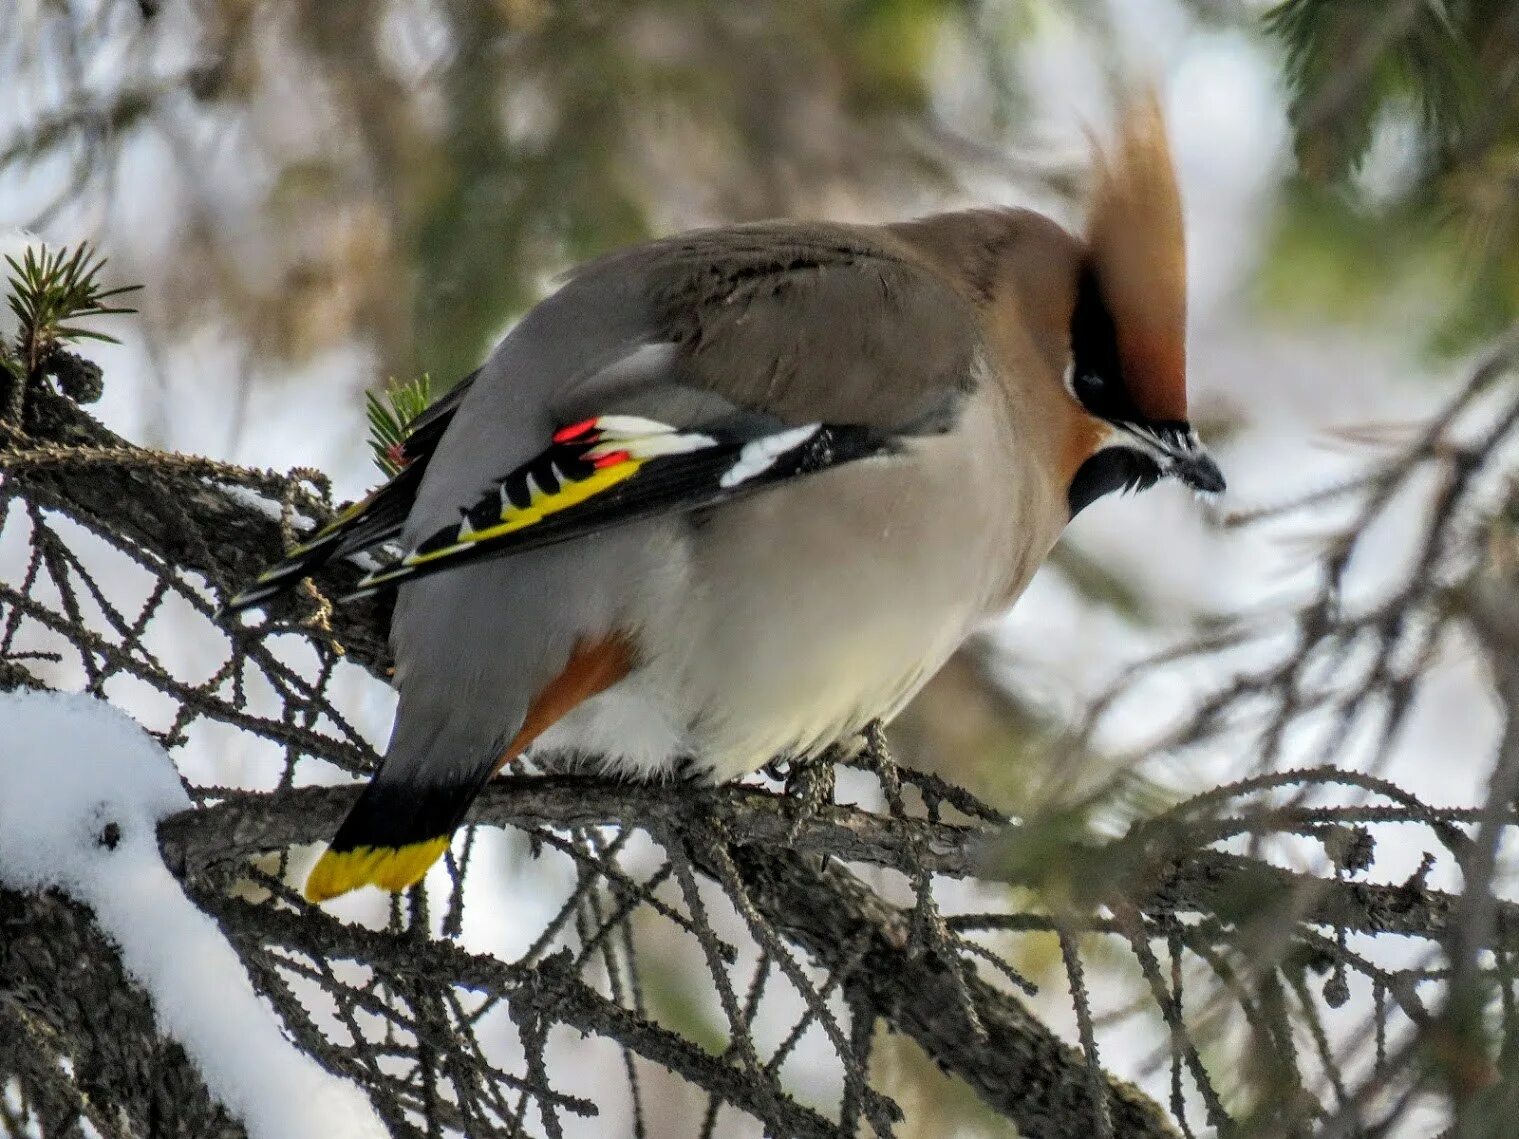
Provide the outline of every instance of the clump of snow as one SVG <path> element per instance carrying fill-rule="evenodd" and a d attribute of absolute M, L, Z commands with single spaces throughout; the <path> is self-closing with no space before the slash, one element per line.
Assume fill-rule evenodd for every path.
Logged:
<path fill-rule="evenodd" d="M 273 1013 L 258 999 L 239 960 L 213 920 L 195 908 L 159 858 L 155 823 L 191 805 L 169 758 L 130 718 L 100 700 L 70 693 L 0 693 L 0 721 L 6 740 L 0 755 L 0 882 L 20 891 L 56 887 L 92 909 L 104 931 L 118 944 L 124 965 L 150 995 L 162 1028 L 188 1050 L 214 1096 L 242 1120 L 253 1139 L 367 1139 L 388 1134 L 360 1089 L 322 1069 L 285 1037 Z"/>

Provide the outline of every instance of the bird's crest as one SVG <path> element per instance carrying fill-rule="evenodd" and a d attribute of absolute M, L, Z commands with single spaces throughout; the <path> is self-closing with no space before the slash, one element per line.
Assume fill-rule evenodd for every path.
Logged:
<path fill-rule="evenodd" d="M 1088 230 L 1090 264 L 1115 327 L 1119 357 L 1129 394 L 1146 418 L 1183 421 L 1186 417 L 1186 280 L 1184 235 L 1180 200 L 1166 129 L 1157 97 L 1150 91 L 1133 99 L 1122 115 L 1112 146 L 1096 154 L 1096 184 Z"/>

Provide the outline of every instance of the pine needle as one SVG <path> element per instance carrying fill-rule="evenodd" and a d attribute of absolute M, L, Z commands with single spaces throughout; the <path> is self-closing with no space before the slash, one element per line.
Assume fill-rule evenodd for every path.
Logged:
<path fill-rule="evenodd" d="M 430 376 L 425 373 L 419 377 L 403 382 L 392 381 L 383 394 L 366 393 L 366 411 L 370 426 L 370 444 L 377 464 L 387 477 L 394 477 L 406 464 L 407 460 L 402 449 L 413 422 L 431 403 Z"/>
<path fill-rule="evenodd" d="M 106 260 L 96 255 L 87 242 L 74 247 L 27 249 L 19 259 L 8 255 L 4 258 L 11 271 L 8 281 L 7 305 L 20 323 L 14 350 L 16 361 L 28 377 L 35 377 L 55 347 L 82 340 L 118 343 L 116 337 L 73 323 L 84 318 L 130 313 L 136 310 L 106 302 L 141 287 L 132 284 L 105 289 L 99 279 Z"/>

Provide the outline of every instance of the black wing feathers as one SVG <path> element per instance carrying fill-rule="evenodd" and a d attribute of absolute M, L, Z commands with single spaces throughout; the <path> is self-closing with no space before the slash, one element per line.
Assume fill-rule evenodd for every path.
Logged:
<path fill-rule="evenodd" d="M 330 561 L 360 553 L 398 537 L 412 506 L 427 466 L 436 447 L 468 389 L 480 373 L 477 368 L 414 420 L 401 448 L 406 465 L 387 482 L 344 511 L 308 539 L 287 552 L 287 556 L 227 603 L 222 611 L 228 615 L 258 605 L 289 588 Z"/>
<path fill-rule="evenodd" d="M 782 481 L 894 449 L 892 438 L 864 426 L 817 424 L 759 434 L 683 431 L 655 421 L 608 415 L 560 431 L 552 446 L 496 483 L 495 487 L 465 512 L 460 522 L 435 532 L 395 565 L 367 575 L 351 598 L 481 559 L 515 554 L 578 538 L 661 513 L 688 513 Z"/>

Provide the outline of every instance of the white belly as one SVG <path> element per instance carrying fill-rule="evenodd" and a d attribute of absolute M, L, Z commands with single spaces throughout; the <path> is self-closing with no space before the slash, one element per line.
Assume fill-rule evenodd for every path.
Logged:
<path fill-rule="evenodd" d="M 542 737 L 539 747 L 605 756 L 610 766 L 648 775 L 688 759 L 720 781 L 751 772 L 779 755 L 812 755 L 879 718 L 893 717 L 977 626 L 1019 594 L 1064 524 L 1063 511 L 1050 510 L 1047 488 L 1019 486 L 1008 474 L 1020 464 L 1001 447 L 978 447 L 952 435 L 919 441 L 907 457 L 860 462 L 724 506 L 683 532 L 671 531 L 673 571 L 662 581 L 648 583 L 633 621 L 644 664 L 626 680 L 579 707 Z M 992 469 L 978 469 L 968 455 L 987 455 Z M 981 417 L 986 430 L 1000 430 L 992 417 Z"/>

